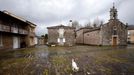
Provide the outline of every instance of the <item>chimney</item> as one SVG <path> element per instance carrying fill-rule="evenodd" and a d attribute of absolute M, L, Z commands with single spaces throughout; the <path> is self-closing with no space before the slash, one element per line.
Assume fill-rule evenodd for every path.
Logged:
<path fill-rule="evenodd" d="M 69 20 L 69 26 L 72 27 L 72 20 Z"/>

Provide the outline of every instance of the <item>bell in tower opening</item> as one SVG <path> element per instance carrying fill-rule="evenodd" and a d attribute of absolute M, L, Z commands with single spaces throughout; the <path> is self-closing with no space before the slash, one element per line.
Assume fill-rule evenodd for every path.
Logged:
<path fill-rule="evenodd" d="M 113 2 L 113 6 L 110 10 L 110 19 L 117 19 L 118 14 L 117 16 L 117 10 L 114 5 L 114 4 Z"/>

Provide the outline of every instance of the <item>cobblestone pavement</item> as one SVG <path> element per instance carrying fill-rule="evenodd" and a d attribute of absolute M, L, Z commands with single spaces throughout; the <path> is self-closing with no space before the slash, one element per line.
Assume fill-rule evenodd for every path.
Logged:
<path fill-rule="evenodd" d="M 110 47 L 104 46 L 106 47 L 92 46 L 82 46 L 78 45 L 80 46 L 66 47 L 52 47 L 42 46 L 38 46 L 34 48 L 30 48 L 15 50 L 10 50 L 0 51 L 0 75 L 134 75 L 134 46 L 120 47 Z M 71 60 L 74 59 L 78 66 L 79 67 L 79 71 L 78 72 L 74 72 L 72 71 Z"/>

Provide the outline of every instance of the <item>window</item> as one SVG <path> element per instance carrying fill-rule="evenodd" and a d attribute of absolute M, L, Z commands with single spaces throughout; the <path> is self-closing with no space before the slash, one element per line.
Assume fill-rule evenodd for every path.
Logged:
<path fill-rule="evenodd" d="M 117 35 L 117 30 L 113 30 L 113 35 Z"/>
<path fill-rule="evenodd" d="M 64 37 L 64 32 L 66 31 L 62 28 L 61 27 L 58 31 L 59 33 L 59 37 L 62 38 Z"/>
<path fill-rule="evenodd" d="M 117 35 L 117 29 L 114 25 L 113 30 L 113 35 Z"/>

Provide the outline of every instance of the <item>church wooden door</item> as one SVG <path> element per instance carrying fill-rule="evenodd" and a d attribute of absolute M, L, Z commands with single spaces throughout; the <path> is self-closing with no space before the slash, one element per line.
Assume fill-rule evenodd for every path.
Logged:
<path fill-rule="evenodd" d="M 117 37 L 113 37 L 113 46 L 116 46 L 117 44 Z"/>

